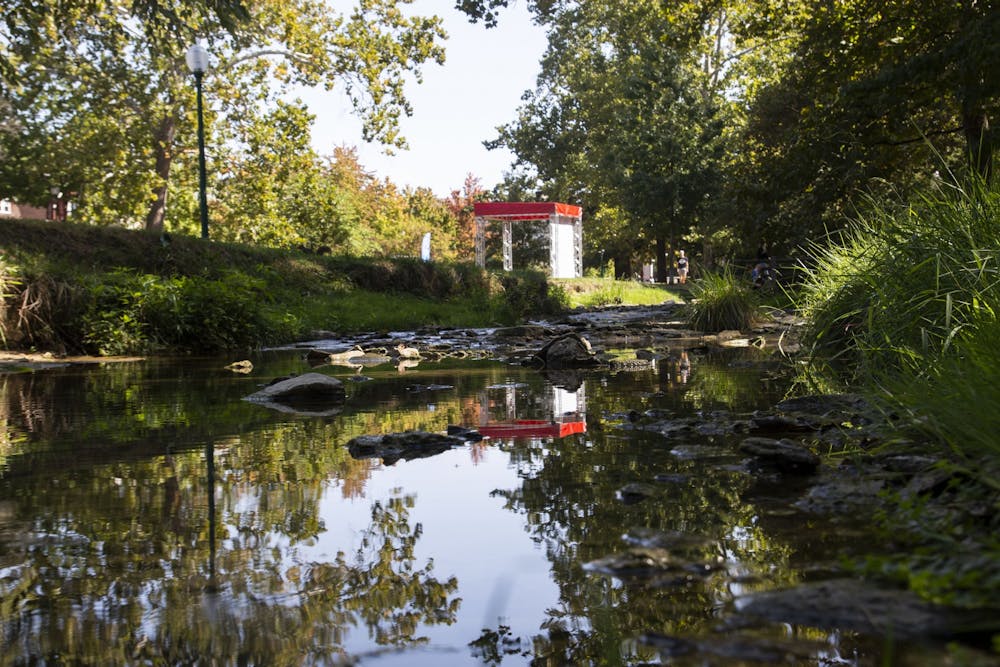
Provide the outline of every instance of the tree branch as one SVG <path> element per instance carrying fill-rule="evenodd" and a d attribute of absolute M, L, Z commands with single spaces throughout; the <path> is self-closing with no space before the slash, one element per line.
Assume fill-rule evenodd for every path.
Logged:
<path fill-rule="evenodd" d="M 933 132 L 922 133 L 920 136 L 908 139 L 896 141 L 890 141 L 886 140 L 873 142 L 877 145 L 894 146 L 904 146 L 922 141 L 929 137 L 956 133 L 964 130 L 963 125 L 951 128 L 938 130 Z"/>

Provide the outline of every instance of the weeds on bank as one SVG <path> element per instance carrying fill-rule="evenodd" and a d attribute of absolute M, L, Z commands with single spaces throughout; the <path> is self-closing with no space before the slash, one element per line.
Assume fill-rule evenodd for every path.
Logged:
<path fill-rule="evenodd" d="M 345 332 L 418 328 L 422 326 L 484 326 L 513 323 L 530 315 L 558 313 L 568 302 L 565 292 L 537 271 L 517 271 L 496 276 L 468 263 L 431 263 L 412 258 L 361 258 L 339 257 L 201 241 L 190 237 L 163 238 L 143 232 L 28 221 L 4 221 L 4 255 L 0 262 L 0 343 L 24 349 L 59 350 L 109 355 L 161 351 L 211 352 L 230 349 L 246 349 L 300 340 L 321 329 Z"/>
<path fill-rule="evenodd" d="M 701 331 L 748 330 L 761 316 L 759 296 L 751 287 L 749 283 L 738 278 L 729 270 L 719 273 L 705 272 L 699 280 L 691 283 L 691 301 L 686 308 L 687 318 L 692 327 Z"/>
<path fill-rule="evenodd" d="M 950 446 L 952 450 L 967 455 L 1000 455 L 1000 445 L 994 436 L 1000 423 L 1000 353 L 995 348 L 1000 310 L 1000 193 L 980 185 L 939 190 L 909 206 L 874 206 L 869 214 L 828 245 L 812 247 L 812 268 L 804 272 L 801 309 L 810 323 L 804 339 L 817 357 L 841 357 L 851 364 L 856 381 L 872 388 L 905 416 L 907 426 Z"/>
<path fill-rule="evenodd" d="M 863 363 L 862 372 L 869 373 L 904 370 L 918 374 L 940 359 L 960 354 L 962 340 L 976 336 L 979 325 L 996 319 L 1000 305 L 1000 249 L 997 234 L 1000 212 L 999 194 L 978 185 L 966 189 L 942 189 L 909 206 L 877 206 L 842 235 L 811 247 L 811 269 L 804 271 L 801 310 L 811 322 L 807 340 L 817 352 L 848 353 Z"/>

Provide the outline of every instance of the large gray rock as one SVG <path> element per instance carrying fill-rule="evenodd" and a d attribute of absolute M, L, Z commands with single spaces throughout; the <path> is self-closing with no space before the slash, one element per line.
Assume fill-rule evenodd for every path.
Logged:
<path fill-rule="evenodd" d="M 545 368 L 554 369 L 581 368 L 598 366 L 602 363 L 595 355 L 588 340 L 575 333 L 569 333 L 554 339 L 545 344 L 533 357 Z"/>
<path fill-rule="evenodd" d="M 305 374 L 279 380 L 246 397 L 247 401 L 258 403 L 283 411 L 311 415 L 336 414 L 346 395 L 342 382 L 336 378 L 319 373 L 305 373 Z"/>

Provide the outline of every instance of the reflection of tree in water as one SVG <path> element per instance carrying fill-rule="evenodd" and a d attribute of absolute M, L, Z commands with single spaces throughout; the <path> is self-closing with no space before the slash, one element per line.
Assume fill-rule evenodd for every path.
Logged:
<path fill-rule="evenodd" d="M 419 567 L 413 558 L 422 527 L 408 523 L 412 497 L 396 497 L 375 506 L 356 553 L 337 555 L 331 562 L 300 562 L 296 545 L 321 533 L 317 505 L 331 472 L 346 454 L 317 436 L 323 425 L 297 424 L 281 437 L 272 434 L 228 439 L 218 456 L 222 473 L 218 486 L 220 538 L 211 578 L 204 459 L 200 452 L 181 452 L 137 464 L 81 465 L 53 472 L 42 485 L 35 476 L 0 477 L 0 497 L 17 499 L 13 520 L 0 521 L 0 643 L 4 648 L 0 664 L 25 664 L 59 655 L 59 662 L 86 664 L 160 663 L 285 664 L 337 661 L 344 653 L 344 638 L 356 628 L 364 628 L 379 645 L 402 647 L 423 643 L 416 633 L 418 624 L 453 623 L 459 601 L 450 597 L 458 587 L 456 579 L 437 580 L 431 562 Z"/>
<path fill-rule="evenodd" d="M 773 579 L 790 575 L 770 573 L 773 565 L 787 563 L 790 547 L 772 541 L 755 527 L 757 509 L 740 497 L 750 482 L 746 476 L 713 468 L 696 459 L 678 457 L 670 452 L 678 442 L 633 431 L 620 431 L 594 415 L 618 414 L 624 406 L 621 388 L 589 382 L 587 411 L 590 416 L 587 434 L 548 442 L 522 442 L 507 448 L 523 480 L 518 488 L 494 492 L 506 500 L 506 508 L 524 515 L 533 539 L 544 545 L 560 592 L 560 603 L 550 610 L 542 633 L 530 639 L 534 656 L 554 664 L 614 664 L 651 656 L 649 650 L 636 644 L 634 639 L 646 631 L 682 635 L 706 631 L 717 620 L 719 608 L 731 598 L 730 581 L 725 571 L 672 586 L 642 578 L 624 580 L 586 572 L 582 564 L 629 549 L 621 536 L 634 527 L 673 531 L 709 538 L 706 545 L 690 549 L 685 555 L 696 563 L 722 558 L 736 565 L 740 573 Z M 513 639 L 503 637 L 502 628 L 485 630 L 473 648 L 481 655 L 497 655 L 512 649 Z M 619 489 L 632 482 L 653 483 L 655 492 L 644 502 L 627 504 L 615 497 Z M 628 379 L 638 384 L 634 395 L 652 388 L 657 376 Z M 685 444 L 709 447 L 725 446 L 705 438 Z M 655 484 L 657 474 L 679 481 Z M 690 414 L 678 403 L 678 414 Z"/>
<path fill-rule="evenodd" d="M 386 504 L 376 503 L 372 509 L 372 521 L 361 538 L 361 545 L 351 557 L 341 552 L 333 562 L 292 564 L 281 572 L 282 564 L 246 564 L 245 553 L 223 550 L 218 561 L 221 594 L 202 593 L 183 582 L 173 582 L 165 591 L 167 598 L 156 640 L 140 641 L 136 656 L 171 663 L 216 658 L 224 663 L 263 664 L 304 664 L 328 662 L 348 657 L 343 645 L 351 628 L 366 627 L 370 639 L 382 647 L 411 647 L 427 641 L 415 634 L 420 624 L 454 623 L 460 600 L 449 597 L 458 587 L 454 577 L 443 582 L 434 577 L 432 563 L 415 568 L 413 551 L 421 532 L 420 526 L 410 527 L 407 517 L 412 497 L 392 497 Z M 202 596 L 202 604 L 191 604 L 191 593 Z M 253 550 L 258 559 L 261 550 Z"/>

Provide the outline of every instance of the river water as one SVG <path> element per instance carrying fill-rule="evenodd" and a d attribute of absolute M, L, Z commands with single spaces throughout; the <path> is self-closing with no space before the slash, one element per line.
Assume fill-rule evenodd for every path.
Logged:
<path fill-rule="evenodd" d="M 781 365 L 752 349 L 663 360 L 645 370 L 614 373 L 598 370 L 553 376 L 494 361 L 458 361 L 364 368 L 365 382 L 350 369 L 327 365 L 318 370 L 344 379 L 348 398 L 336 414 L 306 418 L 242 400 L 273 378 L 308 371 L 299 349 L 256 353 L 249 375 L 223 369 L 232 359 L 170 359 L 78 366 L 0 377 L 0 664 L 512 665 L 765 664 L 775 659 L 761 647 L 784 641 L 783 664 L 875 665 L 892 656 L 937 656 L 841 630 L 746 622 L 736 613 L 742 596 L 826 575 L 871 545 L 871 530 L 847 520 L 806 516 L 791 505 L 797 489 L 755 484 L 731 441 L 711 434 L 669 438 L 628 428 L 637 414 L 710 416 L 714 411 L 745 413 L 770 406 L 790 389 Z M 351 456 L 347 443 L 357 436 L 417 430 L 441 432 L 459 425 L 493 435 L 429 457 L 390 462 Z M 657 537 L 669 536 L 682 560 L 675 570 L 610 574 L 602 562 Z M 686 638 L 702 649 L 665 650 L 662 636 Z"/>

